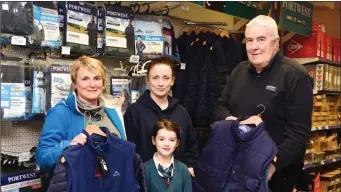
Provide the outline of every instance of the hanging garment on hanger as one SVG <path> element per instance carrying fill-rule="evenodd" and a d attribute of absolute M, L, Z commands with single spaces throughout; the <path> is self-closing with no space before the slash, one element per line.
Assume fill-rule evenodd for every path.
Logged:
<path fill-rule="evenodd" d="M 130 191 L 128 192 L 140 191 L 140 187 L 135 180 L 133 170 L 133 157 L 135 149 L 134 144 L 116 137 L 106 128 L 102 127 L 101 130 L 105 133 L 106 137 L 100 136 L 96 134 L 89 135 L 87 131 L 83 130 L 82 132 L 87 136 L 86 146 L 78 145 L 70 147 L 61 155 L 65 158 L 65 162 L 68 184 L 67 191 L 74 192 L 82 191 L 83 192 L 111 192 Z"/>
<path fill-rule="evenodd" d="M 64 31 L 65 29 L 65 45 L 71 47 L 71 52 L 94 54 L 97 52 L 97 10 L 95 6 L 88 4 L 84 2 L 79 2 L 75 1 L 66 3 L 66 8 L 64 11 L 66 18 Z"/>
<path fill-rule="evenodd" d="M 1 6 L 0 5 L 1 27 L 1 33 L 4 33 L 16 35 L 29 35 L 33 34 L 34 29 L 33 20 L 33 6 L 32 2 L 28 2 L 14 1 L 15 2 L 7 1 L 2 1 L 4 2 L 0 2 Z"/>
<path fill-rule="evenodd" d="M 239 123 L 249 117 L 241 117 L 235 121 L 220 121 L 211 125 L 212 131 L 209 142 L 205 147 L 196 166 L 193 167 L 196 175 L 192 180 L 193 184 L 193 191 L 205 191 L 216 192 L 227 191 L 231 192 L 246 191 L 254 191 L 261 192 L 268 191 L 268 180 L 267 175 L 270 164 L 278 151 L 277 146 L 265 130 L 265 125 L 263 122 L 257 125 L 246 125 L 240 126 Z M 216 173 L 214 177 L 209 173 L 214 173 Z"/>
<path fill-rule="evenodd" d="M 106 55 L 126 55 L 130 56 L 130 55 L 134 54 L 134 43 L 135 45 L 134 38 L 134 16 L 132 10 L 127 8 L 109 4 L 104 6 L 104 15 L 105 13 L 104 20 L 105 52 Z"/>

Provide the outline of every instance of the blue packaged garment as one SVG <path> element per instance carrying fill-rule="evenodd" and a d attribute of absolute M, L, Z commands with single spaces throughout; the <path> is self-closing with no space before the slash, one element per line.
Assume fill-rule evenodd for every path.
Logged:
<path fill-rule="evenodd" d="M 46 97 L 46 81 L 45 72 L 41 70 L 34 70 L 33 68 L 32 76 L 32 80 L 33 84 L 32 85 L 32 113 L 35 114 L 41 114 L 45 113 Z"/>
<path fill-rule="evenodd" d="M 163 47 L 164 41 L 163 43 L 162 28 L 162 21 L 160 24 L 159 18 L 156 16 L 137 15 L 139 16 L 135 16 L 134 37 L 135 35 L 135 54 L 139 55 L 141 57 L 146 56 L 151 58 L 155 57 L 159 57 L 164 54 L 163 53 Z"/>
<path fill-rule="evenodd" d="M 95 6 L 82 2 L 66 2 L 66 8 L 64 13 L 66 17 L 64 29 L 65 31 L 64 40 L 65 38 L 65 45 L 71 48 L 71 52 L 95 54 L 97 50 L 97 10 Z"/>
<path fill-rule="evenodd" d="M 134 52 L 134 29 L 133 22 L 134 17 L 133 10 L 122 7 L 110 5 L 105 5 L 104 9 L 105 17 L 104 28 L 105 40 L 104 45 L 105 43 L 105 55 L 132 55 Z"/>
<path fill-rule="evenodd" d="M 29 43 L 35 45 L 39 46 L 55 48 L 59 48 L 61 44 L 60 41 L 59 20 L 59 19 L 57 11 L 57 6 L 53 9 L 42 7 L 34 4 L 33 6 L 34 24 L 34 33 L 33 35 L 29 37 Z M 52 1 L 49 3 L 53 5 Z"/>

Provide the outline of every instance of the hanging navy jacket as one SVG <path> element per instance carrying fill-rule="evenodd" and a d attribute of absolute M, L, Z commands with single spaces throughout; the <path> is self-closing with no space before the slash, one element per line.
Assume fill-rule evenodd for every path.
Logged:
<path fill-rule="evenodd" d="M 72 192 L 119 192 L 123 191 L 136 192 L 140 190 L 140 189 L 133 176 L 133 157 L 135 148 L 134 144 L 120 139 L 111 134 L 107 128 L 100 128 L 106 133 L 107 137 L 100 136 L 95 134 L 89 135 L 85 130 L 81 131 L 87 136 L 87 141 L 85 146 L 78 145 L 68 148 L 63 154 L 66 160 L 65 164 L 66 168 L 68 184 L 67 191 Z M 102 174 L 102 177 L 95 177 L 96 173 L 98 173 L 97 166 L 99 162 L 98 157 L 102 156 L 106 164 L 108 171 Z"/>
<path fill-rule="evenodd" d="M 193 187 L 193 192 L 243 192 L 247 191 L 262 192 L 268 192 L 267 179 L 268 167 L 278 151 L 276 145 L 265 130 L 263 122 L 256 127 L 252 128 L 249 132 L 242 134 L 239 133 L 238 126 L 240 120 L 246 119 L 246 117 L 235 121 L 230 121 L 224 120 L 212 124 L 212 131 L 209 142 L 203 150 L 200 157 L 198 164 L 194 166 L 194 170 L 196 177 L 192 179 Z"/>

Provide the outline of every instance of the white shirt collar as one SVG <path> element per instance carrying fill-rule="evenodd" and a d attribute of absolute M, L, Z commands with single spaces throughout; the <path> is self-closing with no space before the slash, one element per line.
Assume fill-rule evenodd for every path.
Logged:
<path fill-rule="evenodd" d="M 173 176 L 174 168 L 175 168 L 174 161 L 174 154 L 172 157 L 170 162 L 168 162 L 170 163 L 166 165 L 162 165 L 159 161 L 156 156 L 156 154 L 155 152 L 153 158 L 157 171 L 158 169 L 158 165 L 161 164 L 163 168 L 167 168 L 171 166 L 171 164 L 173 164 L 173 168 L 174 167 L 172 171 L 171 176 Z M 161 174 L 158 170 L 158 174 L 161 176 L 163 176 L 162 173 Z"/>

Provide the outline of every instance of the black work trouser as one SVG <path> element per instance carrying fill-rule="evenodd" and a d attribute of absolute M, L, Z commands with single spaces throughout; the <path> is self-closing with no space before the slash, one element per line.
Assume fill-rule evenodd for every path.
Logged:
<path fill-rule="evenodd" d="M 294 164 L 284 169 L 280 172 L 275 172 L 272 178 L 269 183 L 269 186 L 272 192 L 292 192 L 295 185 L 298 177 L 300 173 L 303 168 L 303 163 L 301 164 Z"/>

